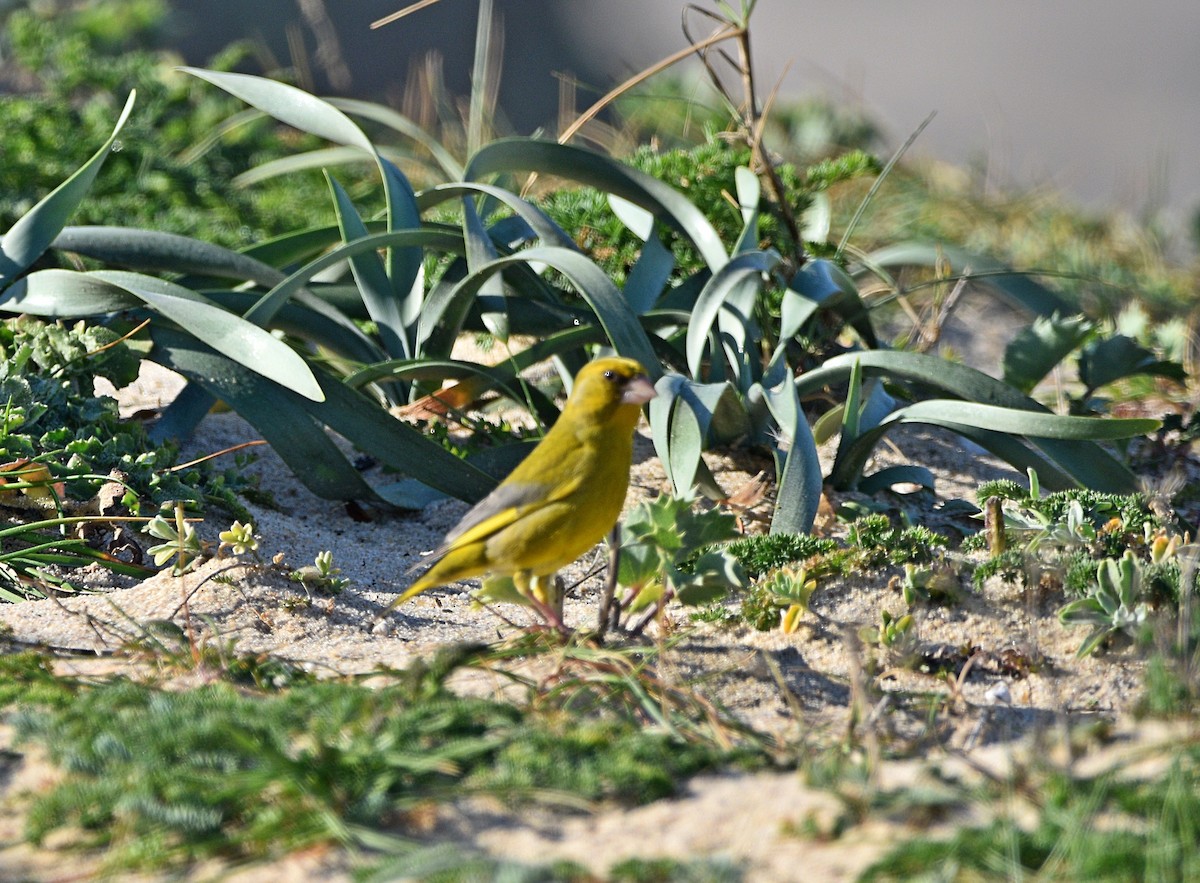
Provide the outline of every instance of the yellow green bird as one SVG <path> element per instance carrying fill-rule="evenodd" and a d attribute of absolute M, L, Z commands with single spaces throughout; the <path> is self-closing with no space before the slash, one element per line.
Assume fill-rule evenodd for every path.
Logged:
<path fill-rule="evenodd" d="M 469 510 L 434 553 L 434 565 L 384 611 L 389 610 L 430 588 L 477 576 L 510 577 L 517 590 L 545 612 L 548 583 L 559 571 L 589 550 L 611 530 L 619 515 L 627 493 L 632 457 L 632 437 L 644 403 L 657 395 L 643 367 L 633 359 L 606 356 L 581 368 L 561 415 L 534 450 L 490 494 Z"/>

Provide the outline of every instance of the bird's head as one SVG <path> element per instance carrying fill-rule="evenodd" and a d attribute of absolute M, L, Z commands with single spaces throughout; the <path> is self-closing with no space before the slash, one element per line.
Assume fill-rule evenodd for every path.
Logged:
<path fill-rule="evenodd" d="M 636 423 L 641 405 L 657 396 L 654 387 L 641 364 L 634 360 L 620 357 L 604 357 L 596 360 L 584 366 L 578 373 L 564 413 L 573 411 L 586 412 L 601 418 L 610 416 L 620 418 L 632 428 Z"/>

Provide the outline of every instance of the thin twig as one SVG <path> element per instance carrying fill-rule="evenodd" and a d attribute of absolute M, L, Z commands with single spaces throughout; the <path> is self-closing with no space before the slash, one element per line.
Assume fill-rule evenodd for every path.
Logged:
<path fill-rule="evenodd" d="M 577 132 L 617 98 L 642 82 L 669 67 L 719 42 L 736 37 L 745 29 L 731 26 L 668 56 L 625 81 L 604 95 L 590 107 L 573 123 L 565 129 L 558 139 L 560 145 L 569 142 Z"/>
<path fill-rule="evenodd" d="M 598 614 L 598 621 L 596 635 L 597 639 L 603 640 L 608 631 L 617 584 L 620 556 L 619 527 L 615 525 L 610 535 L 609 548 L 609 568 L 602 594 Z"/>
<path fill-rule="evenodd" d="M 207 454 L 182 464 L 179 464 L 167 470 L 168 473 L 174 473 L 197 465 L 212 459 L 246 448 L 268 444 L 264 439 L 258 439 L 231 446 L 221 450 Z"/>
<path fill-rule="evenodd" d="M 439 2 L 439 0 L 419 0 L 419 2 L 414 3 L 409 6 L 388 15 L 371 23 L 369 29 L 376 29 L 392 23 L 400 19 L 427 7 Z"/>

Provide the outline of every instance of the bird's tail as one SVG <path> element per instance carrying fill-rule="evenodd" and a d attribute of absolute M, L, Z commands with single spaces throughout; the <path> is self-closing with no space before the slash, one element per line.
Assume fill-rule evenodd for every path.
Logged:
<path fill-rule="evenodd" d="M 463 548 L 450 550 L 438 560 L 420 578 L 376 615 L 375 621 L 379 621 L 394 609 L 426 590 L 471 577 L 482 575 L 487 569 L 484 550 L 480 544 L 473 544 Z"/>

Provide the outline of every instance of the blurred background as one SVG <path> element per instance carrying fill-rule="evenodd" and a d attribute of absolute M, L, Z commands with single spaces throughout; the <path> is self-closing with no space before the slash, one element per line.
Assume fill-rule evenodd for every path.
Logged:
<path fill-rule="evenodd" d="M 1016 0 L 990 4 L 927 0 L 887 3 L 852 0 L 831 4 L 760 0 L 752 18 L 756 71 L 765 90 L 781 79 L 780 103 L 817 95 L 865 116 L 880 129 L 884 150 L 895 148 L 932 112 L 938 114 L 913 147 L 913 155 L 938 157 L 974 170 L 988 188 L 1052 186 L 1096 211 L 1119 209 L 1187 239 L 1200 203 L 1200 101 L 1200 3 L 1190 0 L 1135 4 L 1113 0 Z M 248 38 L 280 65 L 296 67 L 297 81 L 323 92 L 402 102 L 410 67 L 431 52 L 440 53 L 449 93 L 468 95 L 479 0 L 443 0 L 375 31 L 370 23 L 408 4 L 401 0 L 266 0 L 252 5 L 235 0 L 175 0 L 164 41 L 198 65 L 235 38 Z M 495 0 L 495 10 L 503 24 L 503 64 L 497 109 L 517 134 L 555 127 L 561 78 L 574 77 L 578 110 L 624 78 L 687 44 L 681 26 L 683 3 L 634 0 Z M 712 24 L 693 14 L 693 35 L 706 36 Z"/>

